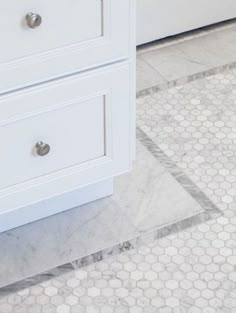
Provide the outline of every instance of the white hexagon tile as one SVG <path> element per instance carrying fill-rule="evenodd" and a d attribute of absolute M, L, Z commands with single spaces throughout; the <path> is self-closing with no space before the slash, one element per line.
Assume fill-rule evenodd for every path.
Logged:
<path fill-rule="evenodd" d="M 222 211 L 222 216 L 157 240 L 154 242 L 77 270 L 12 294 L 0 298 L 0 313 L 7 313 L 199 313 L 236 313 L 236 307 L 236 68 L 225 72 L 139 98 L 137 106 L 138 126 L 162 149 L 165 154 L 175 162 Z"/>

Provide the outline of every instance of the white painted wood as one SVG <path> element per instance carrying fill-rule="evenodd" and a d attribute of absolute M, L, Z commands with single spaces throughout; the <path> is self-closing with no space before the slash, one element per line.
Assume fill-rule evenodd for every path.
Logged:
<path fill-rule="evenodd" d="M 130 90 L 131 83 L 130 78 L 130 70 L 132 63 L 120 64 L 49 83 L 2 96 L 0 100 L 0 133 L 3 132 L 2 138 L 10 138 L 10 147 L 15 133 L 17 143 L 10 148 L 6 147 L 6 156 L 1 156 L 9 173 L 10 178 L 6 177 L 7 170 L 1 180 L 1 184 L 7 185 L 11 182 L 18 182 L 22 177 L 22 182 L 5 188 L 0 189 L 0 212 L 17 209 L 95 182 L 106 179 L 127 171 L 131 168 L 133 146 L 133 118 L 132 114 L 134 100 Z M 52 146 L 52 154 L 47 157 L 32 157 L 32 144 L 43 137 L 44 141 L 56 142 Z M 69 145 L 68 147 L 76 156 L 64 154 L 60 147 L 60 135 L 64 130 L 63 139 L 68 135 L 70 144 L 74 143 L 73 147 Z M 81 147 L 86 150 L 90 150 L 89 154 L 94 155 L 95 159 L 89 160 L 80 164 L 76 164 L 76 158 L 80 159 L 79 155 Z M 81 126 L 81 119 L 86 112 L 85 121 L 89 125 L 81 127 L 82 135 L 78 133 Z M 96 144 L 94 140 L 98 140 L 98 146 L 93 150 L 90 143 Z M 67 128 L 70 121 L 74 125 L 69 132 Z M 104 121 L 104 138 L 101 137 L 103 119 Z M 24 180 L 35 175 L 39 177 L 26 181 Z M 105 143 L 105 152 L 103 156 L 103 139 Z M 75 119 L 78 115 L 78 125 L 75 124 Z M 87 155 L 88 151 L 82 151 L 82 155 Z M 94 104 L 94 112 L 90 111 Z M 59 130 L 60 122 L 63 130 Z M 8 127 L 11 134 L 7 134 Z M 41 129 L 39 121 L 42 120 Z M 13 156 L 8 156 L 10 151 Z M 8 183 L 3 183 L 5 178 Z M 84 106 L 88 107 L 84 112 Z M 96 123 L 93 129 L 92 123 Z M 83 136 L 85 141 L 81 143 Z M 14 171 L 10 171 L 11 165 Z M 23 168 L 17 170 L 17 166 Z M 19 129 L 18 135 L 15 130 Z M 96 115 L 99 115 L 99 122 Z M 73 114 L 77 114 L 74 119 Z M 4 155 L 4 150 L 0 153 Z"/>
<path fill-rule="evenodd" d="M 0 213 L 0 233 L 10 229 L 44 218 L 64 211 L 87 203 L 102 198 L 112 195 L 113 191 L 113 179 L 108 179 L 106 180 L 97 182 L 89 185 L 82 188 L 76 189 L 70 192 L 58 195 L 58 196 L 44 200 L 44 201 L 27 206 L 19 210 L 11 210 L 6 212 Z"/>
<path fill-rule="evenodd" d="M 105 156 L 105 140 L 104 135 L 105 131 L 104 127 L 105 105 L 103 95 L 99 95 L 84 101 L 75 100 L 65 106 L 39 114 L 34 115 L 28 118 L 24 118 L 0 125 L 0 138 L 1 146 L 5 148 L 0 152 L 0 189 L 24 181 L 52 172 L 90 160 Z M 38 156 L 35 145 L 39 140 L 50 145 L 50 151 L 47 156 Z M 26 102 L 29 101 L 26 96 L 21 100 Z M 40 95 L 36 95 L 39 99 L 40 102 Z M 45 106 L 45 110 L 50 109 Z M 17 102 L 18 106 L 22 105 Z"/>
<path fill-rule="evenodd" d="M 132 162 L 135 157 L 135 77 L 136 13 L 135 0 L 78 0 L 73 3 L 40 0 L 32 1 L 25 0 L 19 1 L 14 0 L 9 3 L 3 3 L 0 12 L 1 39 L 0 60 L 0 139 L 1 143 L 0 164 L 0 232 L 62 211 L 111 194 L 113 177 L 128 171 L 132 168 Z M 43 18 L 43 24 L 37 29 L 27 29 L 24 17 L 30 11 L 41 14 Z M 51 145 L 51 151 L 47 156 L 39 157 L 36 153 L 35 144 L 39 140 Z M 17 21 L 9 26 L 12 19 Z"/>
<path fill-rule="evenodd" d="M 0 13 L 0 31 L 1 45 L 0 62 L 2 63 L 17 59 L 26 57 L 53 49 L 97 38 L 102 36 L 102 0 L 80 0 L 72 1 L 68 4 L 66 0 L 59 1 L 55 0 L 36 0 L 32 1 L 26 0 L 13 0 L 2 3 L 3 9 Z M 25 16 L 31 12 L 38 14 L 42 17 L 42 21 L 41 25 L 34 29 L 30 28 L 27 24 Z"/>
<path fill-rule="evenodd" d="M 162 38 L 208 25 L 230 19 L 236 17 L 236 0 L 197 0 L 174 0 L 176 1 L 168 0 L 137 0 L 137 44 L 139 45 Z"/>
<path fill-rule="evenodd" d="M 42 0 L 30 1 L 26 0 L 20 1 L 15 0 L 8 2 L 3 2 L 0 12 L 0 35 L 1 39 L 0 62 L 0 94 L 41 82 L 106 64 L 125 59 L 133 56 L 133 50 L 130 49 L 130 35 L 133 31 L 131 28 L 130 18 L 134 5 L 134 0 L 80 0 L 69 2 L 64 0 L 59 3 L 55 0 L 50 1 Z M 41 13 L 43 20 L 42 25 L 35 29 L 31 29 L 26 26 L 24 18 L 29 11 Z"/>
<path fill-rule="evenodd" d="M 131 132 L 130 139 L 131 137 L 130 145 L 131 153 L 131 157 L 133 161 L 136 159 L 136 90 L 136 36 L 136 0 L 131 0 L 130 3 L 129 26 L 130 32 L 129 42 L 130 50 L 130 77 L 129 79 L 131 84 L 130 89 L 130 106 L 131 126 Z"/>

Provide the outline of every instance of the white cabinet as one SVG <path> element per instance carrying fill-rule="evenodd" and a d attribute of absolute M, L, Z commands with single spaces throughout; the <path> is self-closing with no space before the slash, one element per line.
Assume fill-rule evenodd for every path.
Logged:
<path fill-rule="evenodd" d="M 165 37 L 174 35 L 211 24 L 216 23 L 236 17 L 236 0 L 165 0 L 137 0 L 137 44 L 139 45 Z"/>
<path fill-rule="evenodd" d="M 14 66 L 10 69 L 15 74 L 23 77 L 22 84 L 26 87 L 20 89 L 14 75 L 7 82 L 15 89 L 10 92 L 3 88 L 0 97 L 0 140 L 1 144 L 0 163 L 0 231 L 21 225 L 96 199 L 112 193 L 112 177 L 131 170 L 135 144 L 135 15 L 134 1 L 94 0 L 82 1 L 78 0 L 70 5 L 58 6 L 58 21 L 55 17 L 49 22 L 50 16 L 56 6 L 53 0 L 48 6 L 46 1 L 35 1 L 33 5 L 30 1 L 15 1 L 14 18 L 22 16 L 29 4 L 32 12 L 35 6 L 45 19 L 45 27 L 50 28 L 48 32 L 39 26 L 29 30 L 26 25 L 17 25 L 23 28 L 17 32 L 16 25 L 9 29 L 8 35 L 12 42 L 7 43 L 6 35 L 0 34 L 5 45 L 0 58 L 4 67 L 9 69 L 5 59 L 15 58 L 20 65 L 17 70 Z M 87 41 L 100 36 L 104 29 L 102 22 L 104 9 L 111 13 L 115 6 L 120 16 L 124 16 L 124 23 L 126 30 L 123 37 L 114 30 L 118 27 L 118 18 L 112 14 L 108 17 L 109 25 L 116 25 L 110 28 L 109 39 L 100 41 L 100 53 Z M 47 51 L 52 61 L 40 71 L 36 79 L 46 81 L 37 85 L 26 69 L 22 56 L 31 55 L 32 67 L 38 67 L 37 57 L 43 62 L 39 55 L 41 49 Z M 85 41 L 81 48 L 73 51 L 77 59 L 82 58 L 82 63 L 77 63 L 73 71 L 78 71 L 69 77 L 65 68 L 70 65 L 71 60 L 68 54 L 61 55 L 55 48 L 60 46 L 67 50 L 68 45 Z M 63 62 L 64 70 L 59 71 L 56 79 L 47 81 L 58 53 Z M 20 45 L 20 36 L 24 42 L 28 36 L 34 41 L 35 37 L 40 38 L 41 44 L 36 41 L 31 49 Z M 67 21 L 69 25 L 54 27 L 59 20 Z M 8 3 L 4 7 L 5 11 L 10 11 L 13 5 Z M 95 68 L 84 71 L 85 63 Z M 104 45 L 107 44 L 111 47 L 107 51 Z M 108 62 L 101 67 L 101 60 Z M 0 77 L 4 81 L 3 72 L 0 72 Z M 75 11 L 79 11 L 77 21 Z M 35 21 L 39 24 L 44 22 L 42 17 L 42 21 Z M 75 31 L 76 27 L 84 30 Z M 121 45 L 117 51 L 116 44 Z M 118 42 L 112 45 L 116 38 Z M 70 17 L 74 22 L 70 24 Z M 7 23 L 4 19 L 0 23 Z M 28 22 L 24 19 L 23 24 Z M 113 59 L 112 63 L 107 61 Z"/>

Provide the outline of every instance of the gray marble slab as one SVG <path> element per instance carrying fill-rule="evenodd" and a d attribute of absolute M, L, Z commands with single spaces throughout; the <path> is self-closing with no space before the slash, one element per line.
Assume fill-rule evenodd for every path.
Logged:
<path fill-rule="evenodd" d="M 141 90 L 137 90 L 136 97 L 139 98 L 161 91 L 169 89 L 174 87 L 179 86 L 207 77 L 217 74 L 222 73 L 227 70 L 234 69 L 236 66 L 236 61 L 226 64 L 217 66 L 198 73 L 195 73 L 186 77 L 176 79 L 171 81 L 161 82 L 155 86 L 149 85 L 150 86 Z"/>
<path fill-rule="evenodd" d="M 142 59 L 144 60 L 155 69 L 168 81 L 170 81 L 182 78 L 205 71 L 214 67 L 218 67 L 235 61 L 236 47 L 235 37 L 236 35 L 236 28 L 223 30 L 181 42 L 171 46 L 157 49 L 146 53 L 142 53 Z"/>
<path fill-rule="evenodd" d="M 140 141 L 137 145 L 137 159 L 133 172 L 119 177 L 115 180 L 115 192 L 113 196 L 62 213 L 15 229 L 4 233 L 0 234 L 1 257 L 0 266 L 0 286 L 5 286 L 20 281 L 15 287 L 19 288 L 29 284 L 34 284 L 39 280 L 43 280 L 68 271 L 76 267 L 85 265 L 91 262 L 99 260 L 109 255 L 129 249 L 144 238 L 153 240 L 155 238 L 188 226 L 197 221 L 200 216 L 205 217 L 205 209 L 197 197 L 193 197 L 178 181 L 174 175 L 158 161 L 158 156 L 150 152 L 150 143 L 143 133 L 139 133 Z M 162 233 L 157 233 L 159 229 L 164 229 Z M 211 207 L 213 213 L 218 211 Z M 144 147 L 145 141 L 149 149 Z M 9 287 L 4 290 L 9 292 Z"/>
<path fill-rule="evenodd" d="M 151 86 L 154 86 L 166 83 L 166 81 L 160 74 L 160 73 L 153 68 L 146 62 L 140 57 L 137 57 L 137 72 L 136 70 L 137 76 L 137 91 L 145 89 Z"/>

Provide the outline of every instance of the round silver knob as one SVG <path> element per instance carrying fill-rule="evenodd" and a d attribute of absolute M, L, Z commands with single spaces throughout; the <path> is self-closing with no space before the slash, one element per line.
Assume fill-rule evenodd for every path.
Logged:
<path fill-rule="evenodd" d="M 41 25 L 42 21 L 42 17 L 38 14 L 32 13 L 28 13 L 26 16 L 27 25 L 31 28 L 36 28 Z"/>
<path fill-rule="evenodd" d="M 46 143 L 44 143 L 40 141 L 38 142 L 37 142 L 35 146 L 36 148 L 37 153 L 39 156 L 43 156 L 47 155 L 50 151 L 50 146 Z"/>

